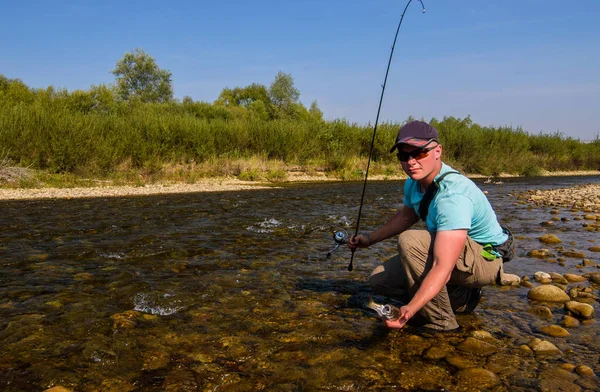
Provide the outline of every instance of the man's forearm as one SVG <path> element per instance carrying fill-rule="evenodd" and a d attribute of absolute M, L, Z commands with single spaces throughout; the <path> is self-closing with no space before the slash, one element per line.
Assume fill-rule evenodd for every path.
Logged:
<path fill-rule="evenodd" d="M 404 207 L 382 226 L 376 230 L 370 233 L 370 236 L 372 244 L 379 242 L 391 237 L 399 234 L 406 230 L 416 223 L 418 217 L 414 211 L 414 210 Z"/>
<path fill-rule="evenodd" d="M 415 314 L 417 312 L 437 295 L 447 283 L 449 280 L 451 275 L 452 269 L 438 264 L 433 267 L 427 274 L 414 296 L 408 304 Z"/>

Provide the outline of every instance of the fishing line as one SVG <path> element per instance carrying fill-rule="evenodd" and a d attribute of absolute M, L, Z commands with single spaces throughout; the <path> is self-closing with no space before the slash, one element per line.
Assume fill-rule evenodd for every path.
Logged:
<path fill-rule="evenodd" d="M 374 128 L 367 165 L 364 180 L 358 215 L 357 219 L 356 228 L 354 236 L 358 235 L 358 233 L 360 226 L 360 221 L 362 209 L 363 206 L 370 164 L 374 148 L 374 144 L 375 140 L 379 117 L 389 72 L 395 47 L 399 32 L 406 12 L 412 0 L 409 0 L 401 16 L 395 35 L 388 62 L 378 107 Z M 348 271 L 353 271 L 353 259 L 356 248 L 353 249 L 351 249 L 351 258 L 348 267 Z M 417 0 L 422 4 L 423 14 L 426 10 L 422 0 Z"/>

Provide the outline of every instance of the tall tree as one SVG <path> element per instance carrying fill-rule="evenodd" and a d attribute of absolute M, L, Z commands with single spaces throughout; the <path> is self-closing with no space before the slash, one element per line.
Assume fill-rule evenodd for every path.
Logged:
<path fill-rule="evenodd" d="M 272 103 L 280 108 L 284 108 L 289 107 L 298 102 L 300 92 L 295 88 L 293 79 L 291 75 L 279 71 L 271 85 L 268 92 Z"/>
<path fill-rule="evenodd" d="M 112 71 L 116 78 L 116 86 L 117 94 L 124 100 L 138 99 L 144 102 L 166 102 L 173 99 L 173 93 L 171 77 L 171 72 L 159 68 L 154 58 L 141 49 L 137 48 L 132 52 L 125 53 L 124 57 L 117 62 L 115 67 Z"/>

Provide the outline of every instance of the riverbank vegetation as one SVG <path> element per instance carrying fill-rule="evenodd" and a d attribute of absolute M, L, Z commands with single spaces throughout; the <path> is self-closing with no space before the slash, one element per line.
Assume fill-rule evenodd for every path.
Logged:
<path fill-rule="evenodd" d="M 299 100 L 300 92 L 294 87 L 291 75 L 279 72 L 269 87 L 255 83 L 245 87 L 225 88 L 214 102 L 198 102 L 189 97 L 178 100 L 173 98 L 170 73 L 157 67 L 154 59 L 141 50 L 136 50 L 120 60 L 114 70 L 116 84 L 92 86 L 87 90 L 69 91 L 51 86 L 44 89 L 31 88 L 19 80 L 0 76 L 0 172 L 21 173 L 17 176 L 0 176 L 1 185 L 18 187 L 83 185 L 103 181 L 141 184 L 164 181 L 194 182 L 203 177 L 233 176 L 246 180 L 285 181 L 292 170 L 310 174 L 320 172 L 339 179 L 363 179 L 373 131 L 372 124 L 359 125 L 343 119 L 325 120 L 316 100 L 307 108 Z M 556 171 L 600 170 L 600 138 L 587 144 L 561 134 L 530 134 L 521 128 L 480 126 L 467 118 L 429 119 L 439 132 L 446 162 L 465 173 L 496 176 L 502 173 L 530 176 Z M 378 126 L 370 173 L 393 177 L 403 174 L 394 154 L 388 152 L 401 124 L 383 123 Z"/>

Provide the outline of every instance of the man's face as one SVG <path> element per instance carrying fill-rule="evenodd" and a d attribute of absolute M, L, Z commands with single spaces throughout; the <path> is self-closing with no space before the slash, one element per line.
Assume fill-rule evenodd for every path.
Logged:
<path fill-rule="evenodd" d="M 406 174 L 412 179 L 417 181 L 427 177 L 434 171 L 440 158 L 442 146 L 434 142 L 433 145 L 429 145 L 425 148 L 419 148 L 404 144 L 400 146 L 397 155 Z"/>

